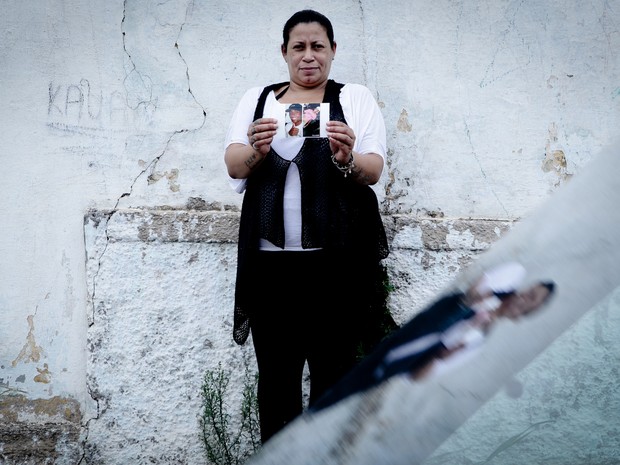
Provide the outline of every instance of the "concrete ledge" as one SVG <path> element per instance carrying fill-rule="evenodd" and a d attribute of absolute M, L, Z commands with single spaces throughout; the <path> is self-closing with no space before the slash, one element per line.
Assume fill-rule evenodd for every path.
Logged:
<path fill-rule="evenodd" d="M 107 222 L 106 229 L 107 238 L 111 241 L 229 243 L 237 243 L 240 212 L 234 208 L 221 207 L 215 210 L 162 208 L 155 209 L 91 210 L 85 216 L 85 224 L 91 224 L 98 228 L 101 222 Z M 411 215 L 384 216 L 386 231 L 392 247 L 404 249 L 423 249 L 437 251 L 464 250 L 484 250 L 512 227 L 516 220 L 440 218 L 422 218 Z"/>
<path fill-rule="evenodd" d="M 50 399 L 39 399 L 31 400 L 21 396 L 11 396 L 0 400 L 0 463 L 27 465 L 77 463 L 80 455 L 79 439 L 81 414 L 78 402 L 74 400 L 57 397 Z"/>

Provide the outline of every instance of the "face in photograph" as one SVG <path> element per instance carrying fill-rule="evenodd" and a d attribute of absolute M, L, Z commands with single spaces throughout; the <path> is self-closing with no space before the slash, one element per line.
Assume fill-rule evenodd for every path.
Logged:
<path fill-rule="evenodd" d="M 516 320 L 537 310 L 543 306 L 543 305 L 553 293 L 553 285 L 542 283 L 538 283 L 505 299 L 498 310 L 499 315 L 508 318 L 512 320 Z"/>
<path fill-rule="evenodd" d="M 301 111 L 298 109 L 289 109 L 289 115 L 290 121 L 294 124 L 292 125 L 298 126 L 301 122 Z"/>

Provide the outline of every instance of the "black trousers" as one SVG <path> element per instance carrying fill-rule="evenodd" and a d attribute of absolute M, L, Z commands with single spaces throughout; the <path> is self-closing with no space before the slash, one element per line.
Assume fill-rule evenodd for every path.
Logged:
<path fill-rule="evenodd" d="M 246 301 L 251 302 L 250 315 L 251 332 L 258 366 L 258 397 L 261 433 L 261 441 L 265 442 L 303 411 L 302 398 L 303 370 L 307 360 L 310 374 L 310 405 L 355 365 L 358 336 L 358 307 L 363 304 L 369 286 L 365 282 L 366 278 L 352 261 L 344 257 L 332 256 L 323 251 L 279 252 L 260 251 L 253 260 L 251 293 Z"/>

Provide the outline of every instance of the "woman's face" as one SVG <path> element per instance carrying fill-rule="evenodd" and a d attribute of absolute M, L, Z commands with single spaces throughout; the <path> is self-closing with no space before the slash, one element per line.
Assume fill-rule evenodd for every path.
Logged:
<path fill-rule="evenodd" d="M 326 82 L 329 77 L 332 62 L 336 49 L 336 43 L 332 48 L 325 30 L 317 21 L 310 23 L 301 23 L 291 29 L 289 41 L 287 47 L 282 49 L 283 56 L 288 65 L 290 80 L 303 87 L 315 87 Z"/>

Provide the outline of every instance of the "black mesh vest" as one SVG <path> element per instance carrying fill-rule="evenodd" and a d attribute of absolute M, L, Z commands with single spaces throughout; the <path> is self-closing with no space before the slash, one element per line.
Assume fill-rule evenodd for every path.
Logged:
<path fill-rule="evenodd" d="M 243 345 L 249 333 L 248 313 L 244 298 L 247 264 L 253 251 L 258 250 L 260 239 L 264 238 L 279 247 L 284 247 L 285 236 L 283 216 L 283 199 L 286 174 L 291 163 L 295 163 L 299 169 L 301 185 L 302 248 L 322 248 L 332 253 L 341 254 L 345 260 L 348 254 L 367 257 L 369 266 L 388 256 L 388 246 L 374 191 L 368 186 L 363 186 L 348 178 L 333 165 L 328 138 L 306 138 L 298 154 L 290 161 L 283 159 L 272 149 L 247 181 L 242 207 L 239 234 L 237 276 L 235 295 L 234 341 Z M 327 84 L 323 101 L 330 103 L 330 119 L 346 122 L 339 99 L 340 90 L 344 86 L 330 79 Z M 267 86 L 259 97 L 253 120 L 262 117 L 265 101 L 270 92 L 287 84 L 286 82 Z"/>

